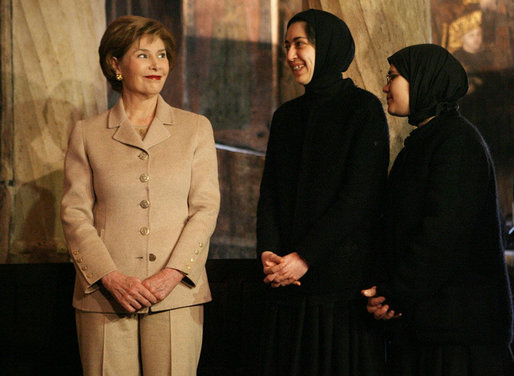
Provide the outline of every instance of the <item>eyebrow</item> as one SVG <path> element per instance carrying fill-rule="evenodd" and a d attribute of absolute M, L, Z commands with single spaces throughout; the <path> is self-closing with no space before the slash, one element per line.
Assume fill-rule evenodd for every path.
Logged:
<path fill-rule="evenodd" d="M 152 52 L 149 49 L 139 48 L 134 51 L 136 52 L 141 51 L 148 52 Z M 161 50 L 157 50 L 157 52 L 167 51 L 165 50 L 167 49 L 159 49 Z"/>
<path fill-rule="evenodd" d="M 284 43 L 291 43 L 296 41 L 300 39 L 307 39 L 308 41 L 308 37 L 304 36 L 300 36 L 293 38 L 291 41 L 285 40 Z"/>

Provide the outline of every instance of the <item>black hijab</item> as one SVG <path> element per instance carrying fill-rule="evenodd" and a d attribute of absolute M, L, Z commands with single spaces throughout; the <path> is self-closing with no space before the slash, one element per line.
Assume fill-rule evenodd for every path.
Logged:
<path fill-rule="evenodd" d="M 445 48 L 432 44 L 421 44 L 407 47 L 397 52 L 388 58 L 389 63 L 395 66 L 400 74 L 409 82 L 409 93 L 410 107 L 409 124 L 415 125 L 432 116 L 437 116 L 442 112 L 458 109 L 457 100 L 464 96 L 468 89 L 468 81 L 466 73 L 462 66 Z"/>
<path fill-rule="evenodd" d="M 333 14 L 319 10 L 311 9 L 297 14 L 288 22 L 287 29 L 293 23 L 299 21 L 304 21 L 313 27 L 315 34 L 316 44 L 315 48 L 316 52 L 314 73 L 311 81 L 305 86 L 307 92 L 318 93 L 322 93 L 336 82 L 340 82 L 342 79 L 341 73 L 347 70 L 354 57 L 355 49 L 353 38 L 350 31 L 345 22 Z"/>

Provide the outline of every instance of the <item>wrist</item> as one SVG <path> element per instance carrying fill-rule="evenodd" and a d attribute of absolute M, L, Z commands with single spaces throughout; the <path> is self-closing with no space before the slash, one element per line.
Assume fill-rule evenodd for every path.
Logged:
<path fill-rule="evenodd" d="M 176 269 L 168 267 L 165 267 L 167 268 L 163 269 L 168 277 L 171 279 L 181 281 L 184 277 L 184 273 Z"/>

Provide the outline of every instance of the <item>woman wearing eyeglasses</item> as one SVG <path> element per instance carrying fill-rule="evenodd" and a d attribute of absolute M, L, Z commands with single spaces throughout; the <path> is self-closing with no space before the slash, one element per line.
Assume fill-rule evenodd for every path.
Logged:
<path fill-rule="evenodd" d="M 387 94 L 388 113 L 397 116 L 408 116 L 409 123 L 416 127 L 405 141 L 405 145 L 395 161 L 390 173 L 385 204 L 385 252 L 382 262 L 384 267 L 383 282 L 363 292 L 368 298 L 368 310 L 377 319 L 387 320 L 391 335 L 388 364 L 390 374 L 397 376 L 473 376 L 486 375 L 505 376 L 514 374 L 514 363 L 509 346 L 512 334 L 512 304 L 503 251 L 494 167 L 486 144 L 476 128 L 458 112 L 457 102 L 468 91 L 468 80 L 462 65 L 444 48 L 429 43 L 404 48 L 389 58 L 390 67 L 387 83 L 383 90 Z"/>

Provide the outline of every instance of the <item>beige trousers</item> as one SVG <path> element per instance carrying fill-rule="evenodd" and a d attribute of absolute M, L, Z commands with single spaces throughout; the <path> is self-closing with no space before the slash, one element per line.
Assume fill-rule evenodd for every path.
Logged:
<path fill-rule="evenodd" d="M 203 314 L 203 305 L 187 307 L 154 313 L 142 314 L 126 314 L 93 313 L 76 310 L 76 321 L 80 355 L 85 376 L 191 376 L 195 376 L 200 355 L 202 340 Z"/>

